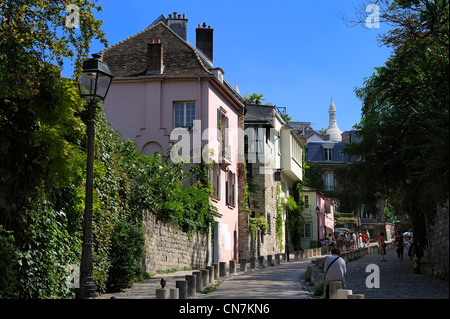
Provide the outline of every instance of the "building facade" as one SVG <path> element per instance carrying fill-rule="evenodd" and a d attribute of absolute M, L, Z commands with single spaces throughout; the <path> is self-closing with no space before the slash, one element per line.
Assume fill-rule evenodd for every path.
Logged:
<path fill-rule="evenodd" d="M 302 180 L 302 145 L 300 140 L 276 106 L 268 105 L 247 105 L 244 119 L 245 133 L 245 152 L 247 175 L 247 180 L 249 187 L 248 205 L 250 212 L 249 220 L 243 220 L 240 226 L 243 230 L 251 228 L 247 224 L 259 218 L 266 221 L 268 228 L 264 231 L 258 231 L 241 237 L 242 246 L 239 252 L 246 258 L 285 252 L 286 246 L 286 198 L 292 194 L 295 182 Z M 277 220 L 282 222 L 281 227 L 277 226 Z"/>
<path fill-rule="evenodd" d="M 106 118 L 123 137 L 135 141 L 137 149 L 149 156 L 159 151 L 172 161 L 181 159 L 186 163 L 200 163 L 202 160 L 215 163 L 209 174 L 215 192 L 212 200 L 220 215 L 216 220 L 210 239 L 209 263 L 238 259 L 238 222 L 239 202 L 238 198 L 239 148 L 244 146 L 237 133 L 232 135 L 239 127 L 243 128 L 243 99 L 228 83 L 223 76 L 224 72 L 221 68 L 213 66 L 213 29 L 204 24 L 196 29 L 196 48 L 187 41 L 188 19 L 174 12 L 167 19 L 163 14 L 144 30 L 100 52 L 103 60 L 107 63 L 115 76 L 104 104 Z M 168 151 L 172 143 L 179 147 Z"/>
<path fill-rule="evenodd" d="M 303 225 L 303 233 L 301 243 L 302 249 L 306 249 L 318 247 L 320 241 L 322 241 L 326 238 L 333 236 L 335 227 L 334 212 L 334 204 L 333 200 L 329 198 L 322 193 L 310 187 L 303 187 L 303 200 L 305 204 L 305 208 L 303 215 L 305 219 L 305 223 Z"/>

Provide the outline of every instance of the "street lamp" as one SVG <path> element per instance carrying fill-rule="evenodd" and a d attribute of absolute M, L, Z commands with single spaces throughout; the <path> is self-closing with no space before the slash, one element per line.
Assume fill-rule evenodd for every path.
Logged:
<path fill-rule="evenodd" d="M 77 299 L 91 299 L 95 298 L 96 287 L 92 275 L 93 268 L 92 249 L 92 207 L 93 185 L 94 146 L 95 133 L 94 126 L 96 108 L 96 103 L 105 99 L 109 89 L 113 76 L 107 64 L 100 60 L 101 55 L 93 54 L 93 58 L 88 60 L 83 63 L 83 71 L 80 77 L 79 83 L 80 95 L 88 101 L 88 120 L 87 127 L 88 145 L 86 180 L 86 192 L 83 231 L 83 237 L 80 273 L 80 286 L 77 295 Z"/>

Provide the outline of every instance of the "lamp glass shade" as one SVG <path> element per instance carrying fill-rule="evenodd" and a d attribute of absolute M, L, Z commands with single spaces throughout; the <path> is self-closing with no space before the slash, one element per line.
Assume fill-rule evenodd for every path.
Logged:
<path fill-rule="evenodd" d="M 83 64 L 83 71 L 80 76 L 79 83 L 80 91 L 80 95 L 84 98 L 91 101 L 96 100 L 104 100 L 108 92 L 113 76 L 110 71 L 107 65 L 102 60 L 101 62 L 98 58 L 94 58 L 87 61 Z"/>

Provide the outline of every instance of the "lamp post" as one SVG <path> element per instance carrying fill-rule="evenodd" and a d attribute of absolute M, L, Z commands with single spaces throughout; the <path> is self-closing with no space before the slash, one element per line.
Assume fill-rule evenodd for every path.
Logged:
<path fill-rule="evenodd" d="M 101 55 L 93 54 L 93 58 L 88 60 L 83 63 L 83 71 L 80 77 L 79 83 L 80 95 L 88 101 L 88 118 L 87 129 L 88 145 L 86 179 L 86 188 L 85 205 L 83 229 L 83 234 L 82 253 L 80 271 L 80 286 L 77 292 L 77 299 L 95 299 L 96 287 L 92 275 L 93 268 L 92 249 L 92 207 L 93 185 L 94 146 L 95 133 L 94 129 L 96 108 L 96 103 L 105 99 L 109 89 L 113 76 L 107 64 L 100 60 Z"/>

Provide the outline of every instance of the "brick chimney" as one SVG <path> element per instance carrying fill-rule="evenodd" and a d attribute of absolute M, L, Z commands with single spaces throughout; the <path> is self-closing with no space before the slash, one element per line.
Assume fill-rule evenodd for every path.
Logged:
<path fill-rule="evenodd" d="M 206 23 L 204 22 L 201 28 L 200 24 L 199 24 L 197 29 L 196 30 L 196 48 L 204 54 L 211 62 L 212 64 L 213 60 L 213 30 L 210 26 L 206 27 Z"/>
<path fill-rule="evenodd" d="M 148 44 L 147 45 L 147 73 L 145 74 L 161 74 L 163 70 L 163 48 L 159 38 L 156 41 L 152 40 L 152 42 Z"/>
<path fill-rule="evenodd" d="M 184 40 L 186 41 L 187 39 L 187 25 L 188 19 L 186 19 L 186 15 L 184 13 L 181 17 L 181 15 L 177 14 L 177 12 L 173 12 L 173 18 L 171 13 L 170 15 L 169 13 L 169 17 L 167 20 L 167 24 L 170 29 L 171 29 Z"/>

